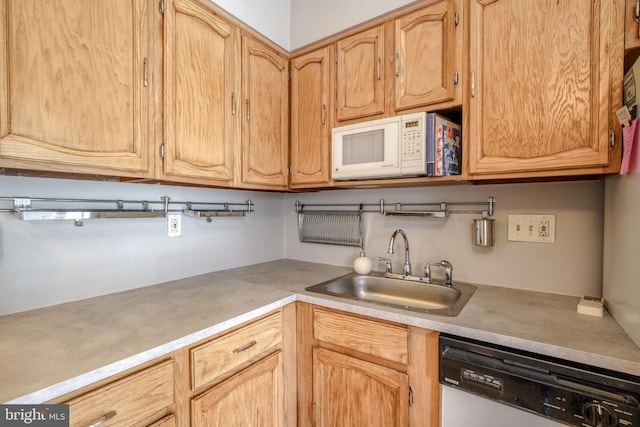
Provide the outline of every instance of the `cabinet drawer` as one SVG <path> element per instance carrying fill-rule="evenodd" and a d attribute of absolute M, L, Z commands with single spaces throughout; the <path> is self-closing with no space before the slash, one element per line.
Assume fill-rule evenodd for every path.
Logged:
<path fill-rule="evenodd" d="M 192 370 L 192 387 L 196 389 L 207 383 L 211 382 L 222 375 L 229 373 L 282 347 L 282 315 L 280 311 L 272 315 L 226 335 L 194 348 L 191 350 Z"/>
<path fill-rule="evenodd" d="M 176 427 L 176 419 L 175 415 L 171 415 L 163 418 L 152 424 L 148 427 Z"/>
<path fill-rule="evenodd" d="M 409 332 L 408 328 L 376 321 L 323 310 L 315 308 L 313 316 L 313 328 L 314 338 L 323 342 L 339 346 L 346 349 L 351 350 L 407 365 L 408 361 Z"/>
<path fill-rule="evenodd" d="M 170 360 L 140 371 L 67 402 L 70 406 L 70 426 L 85 426 L 94 424 L 106 416 L 110 418 L 101 425 L 105 427 L 119 425 L 133 425 L 144 420 L 151 421 L 153 416 L 157 414 L 156 419 L 166 414 L 170 405 L 174 403 L 173 390 L 173 362 Z M 114 411 L 115 415 L 109 417 Z"/>

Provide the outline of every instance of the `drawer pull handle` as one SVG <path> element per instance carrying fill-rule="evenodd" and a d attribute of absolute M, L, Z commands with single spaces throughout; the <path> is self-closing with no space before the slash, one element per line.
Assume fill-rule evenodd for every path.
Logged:
<path fill-rule="evenodd" d="M 89 425 L 89 427 L 97 427 L 101 425 L 116 416 L 117 412 L 112 410 L 112 411 L 107 412 L 104 416 L 95 422 Z"/>
<path fill-rule="evenodd" d="M 232 353 L 234 354 L 238 354 L 243 352 L 247 350 L 257 344 L 257 341 L 253 340 L 251 342 L 241 347 L 234 349 Z"/>

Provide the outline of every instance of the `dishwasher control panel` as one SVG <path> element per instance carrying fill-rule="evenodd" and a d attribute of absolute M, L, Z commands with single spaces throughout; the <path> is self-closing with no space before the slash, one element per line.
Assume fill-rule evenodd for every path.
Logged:
<path fill-rule="evenodd" d="M 618 378 L 613 373 L 587 369 L 583 366 L 577 367 L 571 363 L 538 355 L 486 344 L 464 339 L 442 335 L 440 339 L 440 359 L 439 374 L 441 383 L 504 404 L 573 426 L 586 427 L 596 426 L 609 427 L 627 427 L 640 426 L 640 378 L 627 376 Z"/>

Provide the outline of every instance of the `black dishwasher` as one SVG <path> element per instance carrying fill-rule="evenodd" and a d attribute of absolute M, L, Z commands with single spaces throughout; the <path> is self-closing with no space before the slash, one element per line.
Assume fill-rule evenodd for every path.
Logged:
<path fill-rule="evenodd" d="M 442 334 L 439 339 L 440 351 L 439 377 L 440 383 L 527 411 L 571 426 L 626 427 L 640 427 L 640 378 L 571 362 L 468 339 Z"/>

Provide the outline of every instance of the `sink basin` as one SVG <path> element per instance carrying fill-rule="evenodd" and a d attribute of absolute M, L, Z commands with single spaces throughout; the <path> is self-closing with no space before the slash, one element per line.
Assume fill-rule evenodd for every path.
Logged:
<path fill-rule="evenodd" d="M 468 301 L 476 289 L 475 286 L 463 283 L 456 283 L 452 286 L 445 286 L 441 284 L 435 284 L 384 277 L 384 275 L 377 273 L 372 273 L 368 275 L 359 275 L 353 273 L 305 288 L 308 291 L 376 304 L 418 312 L 448 316 L 457 316 Z"/>

